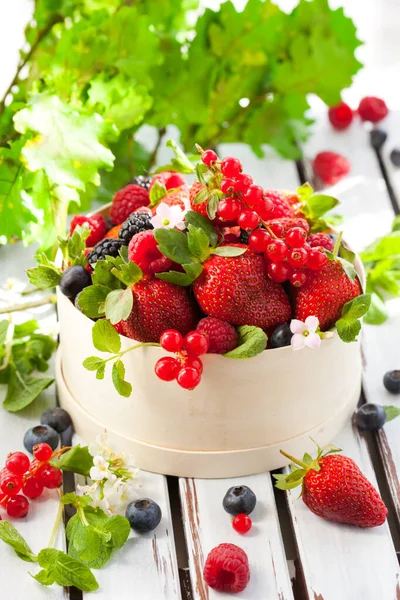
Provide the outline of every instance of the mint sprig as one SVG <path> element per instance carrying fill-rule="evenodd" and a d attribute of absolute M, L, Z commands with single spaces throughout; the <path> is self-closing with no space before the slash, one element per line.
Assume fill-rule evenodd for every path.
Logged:
<path fill-rule="evenodd" d="M 264 331 L 260 328 L 253 326 L 242 325 L 237 328 L 238 336 L 238 343 L 237 347 L 224 355 L 225 357 L 235 359 L 242 359 L 254 357 L 262 352 L 266 349 L 268 338 Z"/>
<path fill-rule="evenodd" d="M 361 323 L 360 319 L 368 312 L 370 306 L 371 300 L 370 294 L 362 294 L 345 304 L 342 309 L 341 318 L 337 321 L 335 325 L 340 338 L 347 343 L 352 342 L 357 340 L 357 337 L 361 329 Z"/>

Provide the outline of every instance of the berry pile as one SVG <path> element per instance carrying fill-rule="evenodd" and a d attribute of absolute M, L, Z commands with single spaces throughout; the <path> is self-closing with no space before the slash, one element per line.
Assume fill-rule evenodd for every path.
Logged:
<path fill-rule="evenodd" d="M 175 330 L 167 330 L 161 335 L 160 344 L 164 350 L 175 353 L 176 357 L 167 356 L 158 360 L 155 366 L 155 373 L 162 381 L 171 381 L 176 380 L 181 387 L 188 390 L 192 390 L 200 384 L 203 368 L 203 364 L 199 357 L 207 352 L 209 348 L 209 339 L 204 333 L 197 331 L 191 331 L 183 338 L 179 331 Z"/>

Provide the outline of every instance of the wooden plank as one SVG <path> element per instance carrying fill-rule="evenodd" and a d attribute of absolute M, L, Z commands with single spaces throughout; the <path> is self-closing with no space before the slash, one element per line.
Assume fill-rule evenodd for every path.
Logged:
<path fill-rule="evenodd" d="M 248 555 L 251 572 L 250 584 L 239 596 L 244 600 L 289 600 L 293 598 L 290 579 L 278 519 L 270 475 L 266 473 L 249 477 L 219 480 L 202 480 L 180 479 L 180 490 L 185 530 L 189 556 L 189 563 L 192 582 L 194 600 L 219 600 L 221 594 L 209 588 L 205 583 L 202 575 L 204 562 L 210 550 L 221 543 L 232 543 L 241 547 Z M 248 485 L 256 494 L 258 501 L 255 509 L 251 515 L 253 522 L 253 528 L 248 534 L 241 536 L 233 530 L 230 516 L 223 511 L 222 500 L 228 488 L 238 484 Z M 234 597 L 229 593 L 226 597 Z"/>

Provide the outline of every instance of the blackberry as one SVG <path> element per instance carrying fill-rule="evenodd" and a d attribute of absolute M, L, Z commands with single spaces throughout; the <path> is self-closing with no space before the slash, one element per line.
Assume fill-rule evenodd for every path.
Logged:
<path fill-rule="evenodd" d="M 241 229 L 239 240 L 239 243 L 244 244 L 248 244 L 249 237 L 251 232 L 246 232 L 248 231 L 244 230 Z"/>
<path fill-rule="evenodd" d="M 147 230 L 153 229 L 153 226 L 150 221 L 151 215 L 147 213 L 138 212 L 130 215 L 122 225 L 119 234 L 119 239 L 123 244 L 128 245 L 133 236 L 140 232 Z"/>
<path fill-rule="evenodd" d="M 106 238 L 96 244 L 92 251 L 88 253 L 87 258 L 89 264 L 93 267 L 97 260 L 104 260 L 106 256 L 117 257 L 119 252 L 120 247 L 124 244 L 120 239 Z"/>
<path fill-rule="evenodd" d="M 147 190 L 148 191 L 150 187 L 151 183 L 151 177 L 145 176 L 139 175 L 141 176 L 134 177 L 130 183 L 135 184 Z"/>

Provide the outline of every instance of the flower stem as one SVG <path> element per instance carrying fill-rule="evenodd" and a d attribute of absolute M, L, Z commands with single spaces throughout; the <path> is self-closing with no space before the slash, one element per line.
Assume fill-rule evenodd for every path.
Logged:
<path fill-rule="evenodd" d="M 309 469 L 309 465 L 295 458 L 284 451 L 280 449 L 280 453 L 284 456 L 290 460 L 294 463 L 303 468 L 307 470 Z"/>
<path fill-rule="evenodd" d="M 19 311 L 22 311 L 41 306 L 48 304 L 56 304 L 56 298 L 55 294 L 51 294 L 44 297 L 40 299 L 26 303 L 12 306 L 5 307 L 0 309 L 0 314 L 6 314 Z"/>
<path fill-rule="evenodd" d="M 55 539 L 61 520 L 63 511 L 63 507 L 64 505 L 59 500 L 59 504 L 55 522 L 52 530 L 48 546 L 50 548 L 52 548 L 54 544 Z M 58 492 L 60 498 L 61 494 L 59 489 Z"/>

